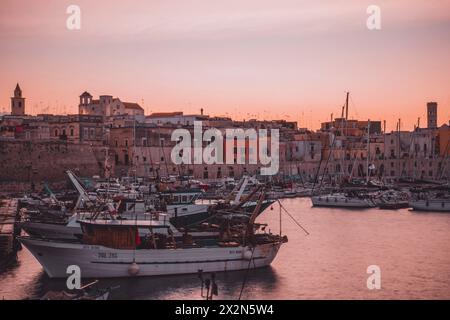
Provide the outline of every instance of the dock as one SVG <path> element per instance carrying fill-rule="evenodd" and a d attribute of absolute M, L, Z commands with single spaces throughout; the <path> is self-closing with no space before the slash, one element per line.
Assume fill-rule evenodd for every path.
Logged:
<path fill-rule="evenodd" d="M 0 267 L 6 264 L 15 256 L 16 250 L 15 241 L 14 239 L 16 230 L 15 225 L 16 220 L 18 217 L 18 199 L 8 199 L 6 200 L 0 200 Z"/>

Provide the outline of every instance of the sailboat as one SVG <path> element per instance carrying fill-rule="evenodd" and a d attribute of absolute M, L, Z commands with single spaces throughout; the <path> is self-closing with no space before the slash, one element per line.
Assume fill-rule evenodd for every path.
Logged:
<path fill-rule="evenodd" d="M 354 192 L 343 192 L 331 193 L 323 195 L 320 194 L 323 178 L 323 176 L 319 186 L 319 195 L 313 195 L 311 199 L 313 206 L 322 207 L 330 207 L 353 208 L 372 208 L 376 206 L 370 197 L 365 194 Z M 348 120 L 348 110 L 349 94 L 347 91 L 345 107 L 343 107 L 342 114 L 341 132 L 344 132 L 344 127 L 343 122 Z M 368 141 L 367 146 L 368 155 L 367 160 L 367 183 L 370 179 L 369 151 L 370 141 L 370 120 L 368 121 L 367 136 Z M 332 153 L 332 150 L 336 142 L 336 134 L 335 132 L 331 145 L 329 154 L 325 166 L 326 169 Z M 319 175 L 320 167 L 319 163 L 319 169 L 317 172 L 317 176 Z M 345 119 L 344 116 L 344 109 L 345 111 Z M 354 166 L 353 164 L 352 169 L 353 171 Z"/>
<path fill-rule="evenodd" d="M 372 208 L 376 206 L 372 199 L 363 195 L 361 195 L 350 193 L 332 193 L 332 194 L 313 196 L 311 198 L 313 206 L 322 207 L 329 207 L 352 208 Z"/>

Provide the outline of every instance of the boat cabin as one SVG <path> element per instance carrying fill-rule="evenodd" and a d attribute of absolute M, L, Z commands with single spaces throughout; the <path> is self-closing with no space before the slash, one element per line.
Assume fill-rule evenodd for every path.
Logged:
<path fill-rule="evenodd" d="M 161 197 L 167 205 L 182 205 L 193 204 L 199 197 L 202 193 L 203 192 L 199 189 L 190 189 L 192 190 L 180 191 L 165 192 L 161 194 Z"/>

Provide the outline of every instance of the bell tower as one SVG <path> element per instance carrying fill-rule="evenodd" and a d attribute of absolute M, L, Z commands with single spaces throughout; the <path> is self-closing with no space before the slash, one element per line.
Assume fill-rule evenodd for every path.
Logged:
<path fill-rule="evenodd" d="M 21 116 L 25 115 L 25 98 L 22 97 L 22 91 L 18 83 L 17 83 L 16 87 L 14 91 L 14 95 L 11 99 L 11 115 L 17 116 Z"/>
<path fill-rule="evenodd" d="M 428 128 L 437 128 L 437 110 L 438 104 L 435 102 L 428 102 L 427 105 L 427 118 Z"/>

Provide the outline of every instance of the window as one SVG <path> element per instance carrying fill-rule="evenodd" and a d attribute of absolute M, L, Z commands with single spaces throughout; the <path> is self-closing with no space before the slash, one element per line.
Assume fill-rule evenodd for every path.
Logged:
<path fill-rule="evenodd" d="M 74 136 L 74 130 L 72 127 L 70 130 L 70 136 Z"/>

